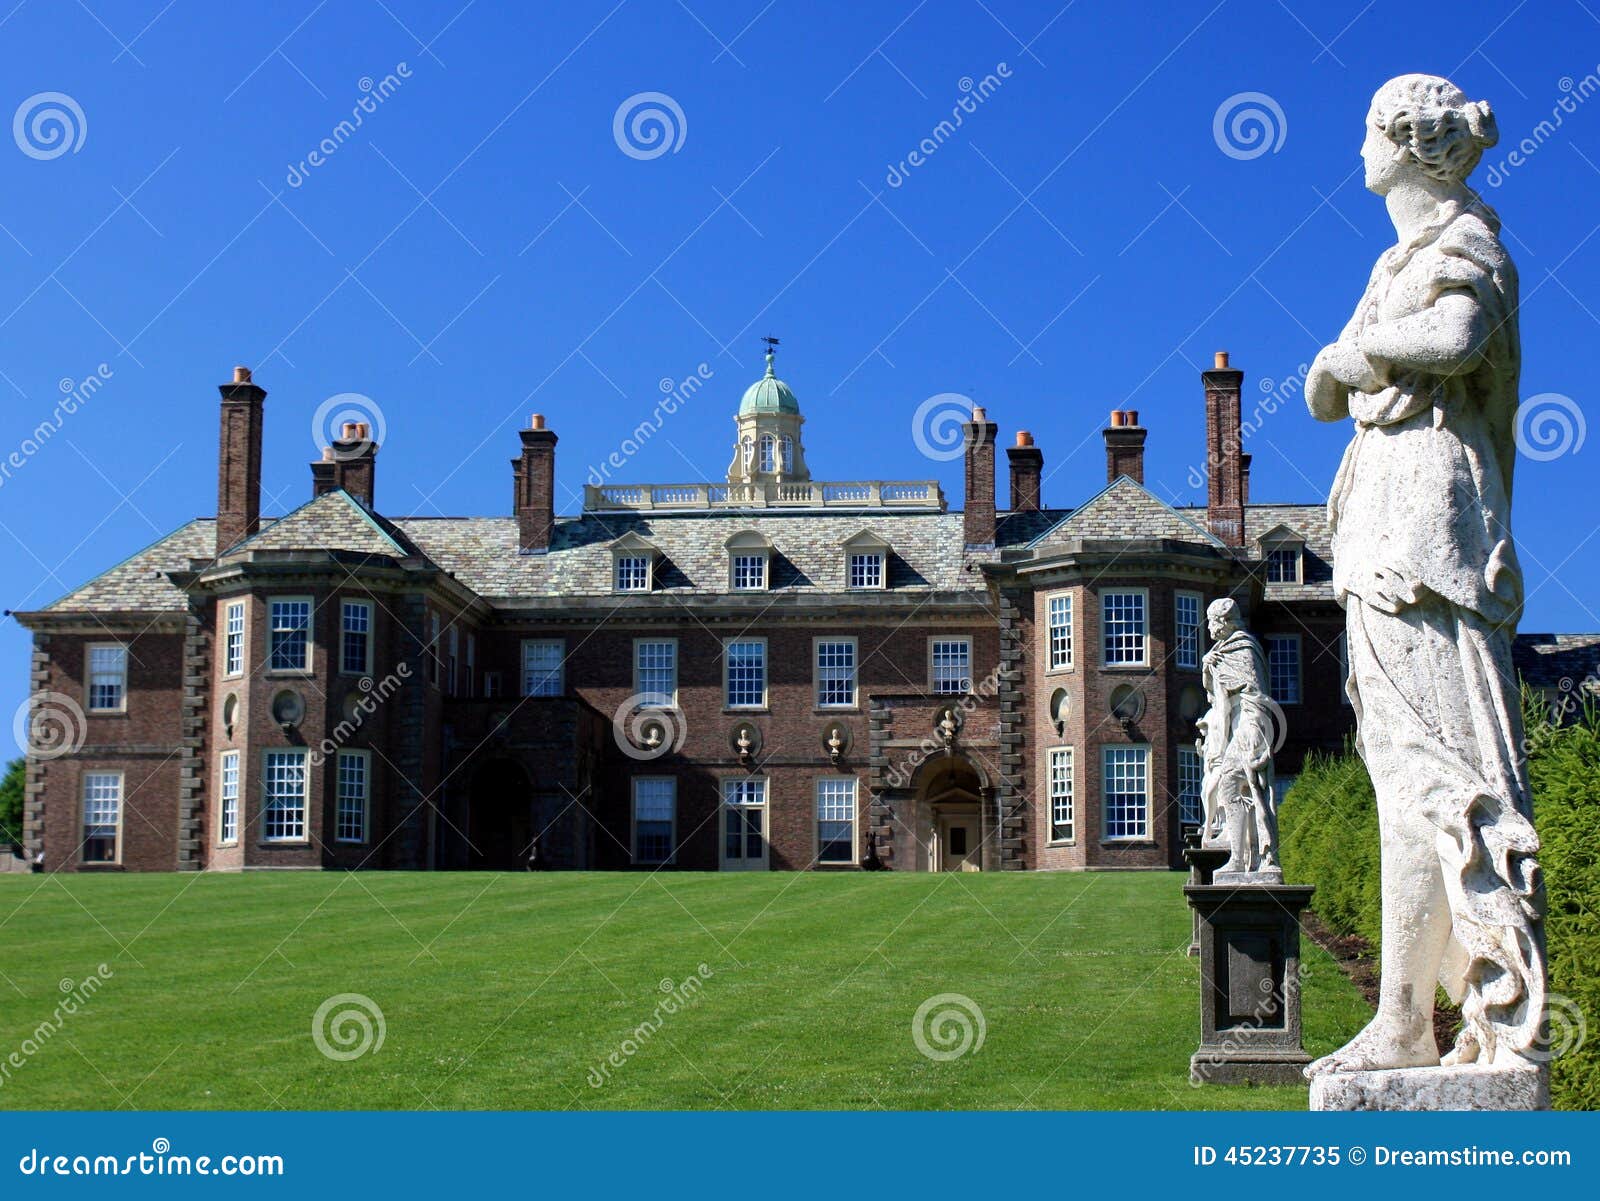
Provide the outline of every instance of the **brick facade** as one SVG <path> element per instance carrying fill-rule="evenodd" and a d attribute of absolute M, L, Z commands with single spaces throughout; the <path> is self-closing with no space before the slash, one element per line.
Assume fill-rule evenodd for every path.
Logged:
<path fill-rule="evenodd" d="M 1023 432 L 1008 452 L 1011 510 L 996 512 L 996 424 L 978 409 L 966 428 L 964 509 L 951 513 L 934 484 L 812 484 L 802 447 L 735 447 L 729 484 L 591 489 L 581 516 L 554 513 L 556 436 L 538 416 L 521 432 L 510 513 L 503 518 L 390 518 L 374 507 L 378 447 L 353 426 L 311 467 L 312 501 L 273 521 L 258 517 L 264 391 L 242 369 L 221 389 L 217 519 L 197 521 L 51 606 L 19 616 L 35 633 L 31 688 L 61 694 L 83 710 L 82 737 L 65 755 L 30 757 L 23 833 L 48 870 L 485 869 L 525 867 L 657 870 L 641 847 L 634 797 L 639 780 L 672 780 L 671 869 L 716 871 L 747 864 L 729 858 L 728 781 L 764 780 L 755 865 L 771 870 L 1091 869 L 1165 869 L 1180 865 L 1179 768 L 1203 700 L 1197 664 L 1179 662 L 1177 622 L 1222 595 L 1239 599 L 1259 636 L 1292 636 L 1299 651 L 1300 700 L 1290 703 L 1279 771 L 1296 772 L 1307 750 L 1338 747 L 1354 724 L 1342 697 L 1340 630 L 1321 506 L 1250 504 L 1238 426 L 1240 374 L 1222 362 L 1202 379 L 1210 483 L 1206 507 L 1175 510 L 1140 487 L 1145 433 L 1136 413 L 1115 413 L 1106 434 L 1109 486 L 1073 510 L 1042 506 L 1043 451 Z M 121 773 L 120 825 L 114 864 L 84 863 L 84 775 Z M 126 711 L 90 711 L 86 675 L 91 644 L 127 647 Z M 765 704 L 729 708 L 727 640 L 764 643 Z M 856 806 L 838 862 L 822 864 L 818 796 L 852 780 Z M 269 834 L 268 777 L 304 763 L 302 832 Z M 818 642 L 853 645 L 854 704 L 819 705 Z M 640 699 L 639 642 L 672 643 L 676 696 Z M 1143 809 L 1120 800 L 1124 836 L 1111 836 L 1104 775 L 1108 758 L 1143 775 Z M 1143 650 L 1136 663 L 1107 662 L 1106 606 L 1136 613 Z M 1053 837 L 1051 751 L 1071 749 L 1071 837 Z M 280 626 L 306 603 L 308 665 L 274 663 L 274 601 Z M 527 695 L 526 643 L 559 643 L 560 678 L 547 695 Z M 770 374 L 750 411 L 789 414 L 794 395 Z M 967 646 L 967 690 L 936 691 L 934 643 L 949 674 Z M 1053 662 L 1059 639 L 1057 597 L 1071 601 L 1071 665 Z M 1299 556 L 1292 578 L 1267 579 L 1269 548 L 1292 547 Z M 223 830 L 224 765 L 237 763 L 237 820 Z M 649 563 L 644 587 L 619 591 L 619 559 Z M 764 562 L 756 586 L 736 587 L 735 556 Z M 364 644 L 345 626 L 364 620 Z"/>

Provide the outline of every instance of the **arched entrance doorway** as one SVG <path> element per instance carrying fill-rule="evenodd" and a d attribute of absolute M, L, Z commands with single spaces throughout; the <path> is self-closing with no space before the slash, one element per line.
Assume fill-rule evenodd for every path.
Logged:
<path fill-rule="evenodd" d="M 533 799 L 530 779 L 520 765 L 508 759 L 496 759 L 485 764 L 474 775 L 469 798 L 467 818 L 467 868 L 471 870 L 520 870 L 527 867 L 532 842 L 536 834 L 533 823 Z"/>
<path fill-rule="evenodd" d="M 961 755 L 950 755 L 931 759 L 917 776 L 917 839 L 924 851 L 919 865 L 930 871 L 979 871 L 995 858 L 994 849 L 988 846 L 993 816 L 988 810 L 986 784 L 979 770 Z"/>

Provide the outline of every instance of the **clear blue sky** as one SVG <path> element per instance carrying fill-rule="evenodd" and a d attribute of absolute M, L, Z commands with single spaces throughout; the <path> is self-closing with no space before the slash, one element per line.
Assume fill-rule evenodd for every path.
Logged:
<path fill-rule="evenodd" d="M 985 404 L 1004 432 L 1029 427 L 1046 453 L 1046 503 L 1076 505 L 1104 483 L 1099 432 L 1111 407 L 1137 408 L 1150 430 L 1146 478 L 1165 498 L 1190 502 L 1203 425 L 1197 372 L 1224 346 L 1246 372 L 1247 405 L 1338 334 L 1391 230 L 1380 201 L 1362 190 L 1357 155 L 1366 105 L 1377 84 L 1405 70 L 1445 73 L 1498 111 L 1502 158 L 1600 67 L 1600 8 L 1590 0 L 1417 5 L 1353 0 L 1026 3 L 1021 0 L 831 3 L 629 0 L 619 4 L 280 0 L 276 3 L 0 0 L 0 119 L 42 92 L 64 93 L 82 110 L 83 144 L 56 157 L 0 140 L 0 458 L 57 406 L 59 381 L 109 371 L 101 391 L 0 487 L 0 607 L 37 608 L 189 518 L 214 511 L 217 384 L 242 362 L 269 391 L 264 475 L 270 513 L 308 498 L 313 414 L 338 392 L 369 395 L 385 417 L 377 502 L 391 515 L 507 513 L 517 426 L 540 410 L 558 433 L 562 509 L 575 512 L 583 478 L 658 401 L 658 382 L 709 367 L 712 381 L 617 478 L 661 481 L 716 478 L 726 469 L 736 399 L 760 370 L 760 334 L 782 337 L 781 372 L 801 397 L 810 465 L 817 478 L 938 477 L 959 504 L 959 462 L 929 463 L 913 446 L 909 422 L 925 397 L 955 391 Z M 1524 397 L 1555 392 L 1587 406 L 1596 329 L 1600 96 L 1584 100 L 1485 196 L 1501 210 L 1523 278 Z M 1595 446 L 1519 466 L 1517 527 L 1531 594 L 1524 629 L 1596 630 Z M 1310 421 L 1294 387 L 1252 441 L 1255 499 L 1322 500 L 1347 432 Z M 619 105 L 642 92 L 665 92 L 683 113 L 682 145 L 654 159 L 624 154 L 612 132 Z M 1213 134 L 1217 109 L 1238 92 L 1263 92 L 1281 111 L 1282 144 L 1256 158 L 1224 153 Z M 999 80 L 935 152 L 892 187 L 886 178 L 964 97 L 961 80 Z M 7 722 L 27 690 L 27 633 L 0 624 L 0 713 Z M 388 74 L 398 84 L 322 164 L 289 176 Z"/>

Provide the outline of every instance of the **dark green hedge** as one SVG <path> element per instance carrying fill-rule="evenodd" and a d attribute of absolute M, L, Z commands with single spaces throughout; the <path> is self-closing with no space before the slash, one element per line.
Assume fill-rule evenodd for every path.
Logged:
<path fill-rule="evenodd" d="M 1547 709 L 1529 694 L 1524 699 L 1536 822 L 1543 846 L 1540 859 L 1547 887 L 1552 1042 L 1567 1049 L 1554 1062 L 1551 1081 L 1557 1108 L 1600 1109 L 1600 709 L 1589 703 L 1566 724 L 1554 724 Z M 1310 758 L 1285 799 L 1280 816 L 1281 855 L 1287 879 L 1316 885 L 1313 908 L 1335 933 L 1360 935 L 1377 948 L 1380 942 L 1379 836 L 1373 791 L 1364 766 L 1354 753 Z"/>

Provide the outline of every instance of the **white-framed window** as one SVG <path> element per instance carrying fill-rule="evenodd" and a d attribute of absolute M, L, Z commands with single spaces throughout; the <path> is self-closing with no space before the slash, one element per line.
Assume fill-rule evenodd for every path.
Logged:
<path fill-rule="evenodd" d="M 732 561 L 732 586 L 734 590 L 765 590 L 767 586 L 768 555 L 763 552 L 747 554 L 743 553 L 734 555 Z"/>
<path fill-rule="evenodd" d="M 429 615 L 429 638 L 426 650 L 429 663 L 429 682 L 436 687 L 440 684 L 442 666 L 441 661 L 442 657 L 441 620 L 439 613 L 435 612 Z"/>
<path fill-rule="evenodd" d="M 1062 670 L 1073 668 L 1073 598 L 1071 593 L 1060 593 L 1049 596 L 1046 601 L 1047 616 L 1048 670 Z"/>
<path fill-rule="evenodd" d="M 453 623 L 448 628 L 447 634 L 446 679 L 446 691 L 448 695 L 454 696 L 458 693 L 459 627 Z"/>
<path fill-rule="evenodd" d="M 767 703 L 766 682 L 766 661 L 767 645 L 765 639 L 731 639 L 724 644 L 725 704 L 727 708 L 765 708 Z"/>
<path fill-rule="evenodd" d="M 1103 752 L 1102 793 L 1103 838 L 1107 840 L 1128 839 L 1147 839 L 1150 835 L 1149 798 L 1149 761 L 1150 751 L 1148 746 L 1104 746 Z"/>
<path fill-rule="evenodd" d="M 1108 591 L 1101 593 L 1104 665 L 1146 665 L 1148 661 L 1148 593 L 1142 589 L 1136 590 Z"/>
<path fill-rule="evenodd" d="M 1269 677 L 1268 686 L 1272 699 L 1279 704 L 1298 704 L 1301 699 L 1301 639 L 1299 634 L 1269 634 L 1264 638 Z"/>
<path fill-rule="evenodd" d="M 633 782 L 633 862 L 643 864 L 670 863 L 675 852 L 676 780 L 672 777 L 634 777 Z"/>
<path fill-rule="evenodd" d="M 311 670 L 311 650 L 310 635 L 312 602 L 310 597 L 280 597 L 269 600 L 269 671 L 307 672 Z"/>
<path fill-rule="evenodd" d="M 940 695 L 958 695 L 968 693 L 971 688 L 971 640 L 967 638 L 935 638 L 929 640 L 930 675 L 932 691 Z"/>
<path fill-rule="evenodd" d="M 522 695 L 530 697 L 560 696 L 564 694 L 564 670 L 565 642 L 561 639 L 529 639 L 522 642 L 523 678 Z"/>
<path fill-rule="evenodd" d="M 781 440 L 780 449 L 781 470 L 786 474 L 793 471 L 793 455 L 794 445 L 793 438 L 788 435 L 784 435 Z"/>
<path fill-rule="evenodd" d="M 88 666 L 88 707 L 91 712 L 120 712 L 126 709 L 127 661 L 127 648 L 118 643 L 94 643 L 87 648 Z"/>
<path fill-rule="evenodd" d="M 81 859 L 84 863 L 120 863 L 122 821 L 123 777 L 122 772 L 88 772 L 83 777 L 83 815 Z"/>
<path fill-rule="evenodd" d="M 1177 754 L 1179 825 L 1197 827 L 1203 824 L 1202 784 L 1204 769 L 1203 761 L 1198 750 L 1190 746 L 1179 746 Z"/>
<path fill-rule="evenodd" d="M 217 840 L 219 845 L 231 845 L 238 842 L 240 786 L 240 751 L 224 751 L 219 759 L 218 790 L 219 803 Z"/>
<path fill-rule="evenodd" d="M 650 698 L 645 704 L 660 708 L 674 707 L 678 704 L 677 686 L 678 642 L 674 639 L 634 639 L 634 692 L 641 697 Z"/>
<path fill-rule="evenodd" d="M 763 434 L 760 439 L 759 446 L 759 471 L 771 473 L 776 470 L 777 461 L 776 457 L 777 447 L 775 438 L 770 434 Z"/>
<path fill-rule="evenodd" d="M 619 592 L 649 591 L 651 586 L 651 558 L 646 555 L 617 555 L 615 561 L 615 590 Z"/>
<path fill-rule="evenodd" d="M 814 638 L 815 693 L 817 707 L 822 708 L 854 708 L 857 703 L 857 638 Z"/>
<path fill-rule="evenodd" d="M 358 750 L 342 750 L 338 752 L 336 767 L 337 783 L 335 825 L 335 841 L 350 843 L 363 843 L 367 841 L 371 765 L 369 752 Z"/>
<path fill-rule="evenodd" d="M 817 825 L 817 863 L 822 864 L 854 864 L 857 859 L 855 840 L 857 797 L 857 779 L 852 777 L 820 777 L 816 783 Z"/>
<path fill-rule="evenodd" d="M 867 551 L 863 552 L 850 552 L 848 559 L 848 586 L 852 589 L 880 589 L 884 587 L 884 578 L 885 556 L 883 551 Z"/>
<path fill-rule="evenodd" d="M 1196 669 L 1200 666 L 1202 614 L 1202 597 L 1197 593 L 1181 591 L 1175 593 L 1175 664 L 1180 668 Z"/>
<path fill-rule="evenodd" d="M 755 441 L 753 436 L 747 434 L 742 437 L 740 442 L 741 452 L 741 461 L 746 471 L 751 467 L 754 461 L 755 449 Z"/>
<path fill-rule="evenodd" d="M 477 689 L 476 660 L 476 643 L 475 634 L 469 630 L 466 636 L 466 694 L 468 698 L 476 697 Z"/>
<path fill-rule="evenodd" d="M 1057 843 L 1069 843 L 1075 840 L 1075 788 L 1073 747 L 1058 747 L 1048 751 L 1048 779 L 1050 806 L 1050 841 Z"/>
<path fill-rule="evenodd" d="M 305 840 L 308 779 L 308 751 L 301 749 L 264 752 L 262 780 L 262 838 L 266 841 L 300 841 Z"/>
<path fill-rule="evenodd" d="M 1266 552 L 1266 583 L 1300 583 L 1302 574 L 1302 549 L 1298 544 L 1270 546 Z"/>
<path fill-rule="evenodd" d="M 752 776 L 723 780 L 723 845 L 722 863 L 725 868 L 762 868 L 767 861 L 766 830 L 768 783 L 766 777 Z"/>
<path fill-rule="evenodd" d="M 341 632 L 340 671 L 345 674 L 368 675 L 372 670 L 372 630 L 373 610 L 371 602 L 344 600 L 341 604 Z"/>
<path fill-rule="evenodd" d="M 226 604 L 224 611 L 224 672 L 226 676 L 235 677 L 243 674 L 245 658 L 246 601 L 236 600 Z"/>

